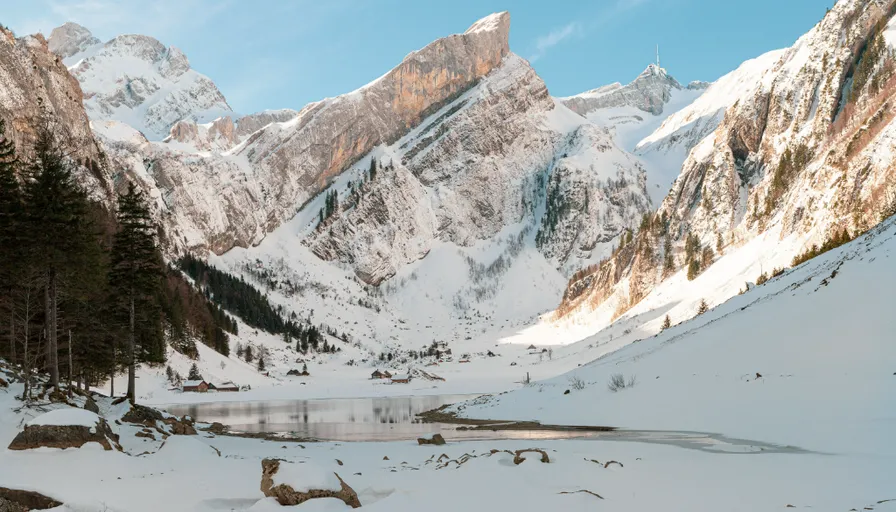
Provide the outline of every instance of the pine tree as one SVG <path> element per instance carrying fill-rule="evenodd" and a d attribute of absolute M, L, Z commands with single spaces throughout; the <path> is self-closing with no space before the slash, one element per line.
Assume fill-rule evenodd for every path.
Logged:
<path fill-rule="evenodd" d="M 4 309 L 3 319 L 8 319 L 8 349 L 7 356 L 14 365 L 17 361 L 15 309 L 13 295 L 17 279 L 17 273 L 21 260 L 20 232 L 23 215 L 22 193 L 17 176 L 18 161 L 13 143 L 6 137 L 4 120 L 0 119 L 0 285 L 4 294 Z"/>
<path fill-rule="evenodd" d="M 113 294 L 113 302 L 118 312 L 127 317 L 127 348 L 126 361 L 128 368 L 128 386 L 127 395 L 133 404 L 135 397 L 135 382 L 136 366 L 138 362 L 164 362 L 164 346 L 158 300 L 161 290 L 162 267 L 160 255 L 156 242 L 156 229 L 144 196 L 133 184 L 129 184 L 127 192 L 119 197 L 118 219 L 119 227 L 114 237 L 111 255 L 111 269 L 109 278 Z"/>
<path fill-rule="evenodd" d="M 369 170 L 369 178 L 372 182 L 376 177 L 377 171 L 378 170 L 377 161 L 375 158 L 371 158 L 371 160 Z"/>
<path fill-rule="evenodd" d="M 687 276 L 688 280 L 693 280 L 699 275 L 700 271 L 700 263 L 696 260 L 692 260 L 688 265 L 688 269 Z"/>
<path fill-rule="evenodd" d="M 701 299 L 700 304 L 699 303 L 697 314 L 701 315 L 707 312 L 708 310 L 708 306 L 705 300 L 706 299 Z"/>
<path fill-rule="evenodd" d="M 254 355 L 253 350 L 251 345 L 247 345 L 245 348 L 244 355 L 244 360 L 248 363 L 252 363 L 254 359 Z"/>
<path fill-rule="evenodd" d="M 670 275 L 675 270 L 674 257 L 672 250 L 672 246 L 671 237 L 667 234 L 664 241 L 664 260 L 663 275 L 666 276 Z"/>
<path fill-rule="evenodd" d="M 72 164 L 65 154 L 53 131 L 49 120 L 45 120 L 38 130 L 33 160 L 28 170 L 29 175 L 23 188 L 26 227 L 23 231 L 28 237 L 27 244 L 43 273 L 46 352 L 46 366 L 50 377 L 49 386 L 59 389 L 58 341 L 59 325 L 58 319 L 60 292 L 66 285 L 67 280 L 79 267 L 72 263 L 82 256 L 85 248 L 90 242 L 86 216 L 86 195 L 74 178 Z"/>
<path fill-rule="evenodd" d="M 257 370 L 260 372 L 264 372 L 266 369 L 264 354 L 260 354 L 258 359 L 257 362 Z"/>
<path fill-rule="evenodd" d="M 188 376 L 188 380 L 195 381 L 199 381 L 204 379 L 200 373 L 200 372 L 196 363 L 192 363 Z"/>
<path fill-rule="evenodd" d="M 670 328 L 671 326 L 671 319 L 669 315 L 666 315 L 661 328 L 664 331 Z"/>

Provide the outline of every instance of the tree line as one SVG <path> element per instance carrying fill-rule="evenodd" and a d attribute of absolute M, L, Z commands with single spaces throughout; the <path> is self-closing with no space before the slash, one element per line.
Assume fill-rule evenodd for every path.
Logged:
<path fill-rule="evenodd" d="M 119 197 L 115 209 L 91 199 L 77 180 L 78 165 L 60 127 L 47 115 L 39 120 L 34 144 L 24 158 L 6 135 L 6 125 L 0 118 L 0 340 L 0 355 L 21 369 L 27 380 L 22 399 L 31 399 L 33 374 L 42 370 L 48 374 L 48 390 L 59 392 L 65 388 L 85 388 L 111 379 L 114 396 L 114 376 L 123 371 L 128 373 L 127 398 L 135 400 L 135 374 L 138 363 L 161 364 L 166 360 L 166 337 L 175 348 L 194 358 L 198 356 L 195 339 L 228 354 L 227 332 L 236 333 L 236 321 L 192 288 L 178 270 L 164 266 L 159 244 L 162 232 L 154 221 L 147 196 L 131 183 Z"/>
<path fill-rule="evenodd" d="M 160 363 L 166 358 L 159 298 L 163 266 L 158 244 L 158 230 L 152 220 L 145 196 L 132 185 L 119 198 L 117 211 L 111 213 L 101 204 L 90 200 L 74 175 L 77 167 L 52 120 L 46 117 L 40 120 L 30 158 L 20 159 L 12 142 L 5 136 L 5 124 L 0 120 L 0 316 L 0 331 L 7 341 L 3 355 L 23 369 L 27 378 L 23 399 L 29 398 L 32 371 L 45 368 L 49 376 L 48 387 L 60 392 L 60 367 L 65 368 L 70 393 L 74 380 L 79 387 L 98 382 L 126 367 L 129 373 L 127 397 L 135 399 L 135 367 L 138 362 Z"/>

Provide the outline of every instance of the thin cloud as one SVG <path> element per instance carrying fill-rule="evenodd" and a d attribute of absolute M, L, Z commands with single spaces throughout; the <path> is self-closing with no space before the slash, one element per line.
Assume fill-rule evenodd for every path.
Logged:
<path fill-rule="evenodd" d="M 585 23 L 577 21 L 571 22 L 537 38 L 534 45 L 535 49 L 529 59 L 532 64 L 540 59 L 553 47 L 573 37 L 580 37 L 610 22 L 619 15 L 655 2 L 657 0 L 617 0 L 593 16 L 589 16 Z"/>
<path fill-rule="evenodd" d="M 537 38 L 535 44 L 535 50 L 529 60 L 534 63 L 546 54 L 551 48 L 572 37 L 581 33 L 581 25 L 577 22 L 573 22 L 561 27 L 555 29 L 546 35 Z"/>
<path fill-rule="evenodd" d="M 150 2 L 138 0 L 78 0 L 72 1 L 50 0 L 34 0 L 35 4 L 43 7 L 34 11 L 43 13 L 40 18 L 18 20 L 16 28 L 24 34 L 40 32 L 48 36 L 52 29 L 67 21 L 73 21 L 86 27 L 102 39 L 107 39 L 123 33 L 140 33 L 162 38 L 187 29 L 194 29 L 209 22 L 221 12 L 226 10 L 233 4 L 233 0 L 217 2 L 211 5 L 203 0 L 154 0 Z"/>

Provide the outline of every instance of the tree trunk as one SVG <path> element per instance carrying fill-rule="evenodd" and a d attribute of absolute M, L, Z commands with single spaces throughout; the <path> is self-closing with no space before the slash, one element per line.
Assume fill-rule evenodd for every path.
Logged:
<path fill-rule="evenodd" d="M 127 395 L 131 403 L 135 404 L 135 371 L 136 367 L 135 346 L 135 306 L 134 295 L 132 291 L 130 298 L 129 325 L 128 354 L 128 362 L 129 366 L 128 375 L 128 386 Z"/>
<path fill-rule="evenodd" d="M 48 283 L 45 289 L 46 328 L 47 346 L 47 366 L 50 379 L 49 386 L 58 389 L 59 385 L 58 354 L 56 331 L 56 271 L 50 269 Z"/>
<path fill-rule="evenodd" d="M 15 364 L 17 360 L 15 337 L 15 313 L 14 302 L 12 298 L 12 292 L 10 292 L 10 315 L 9 319 L 10 331 L 9 335 L 10 351 L 10 364 Z"/>
<path fill-rule="evenodd" d="M 29 355 L 30 318 L 29 314 L 30 306 L 30 292 L 27 292 L 25 298 L 24 320 L 23 324 L 24 328 L 24 341 L 23 354 L 24 384 L 22 401 L 27 401 L 30 397 L 30 389 L 31 371 Z"/>
<path fill-rule="evenodd" d="M 72 336 L 71 329 L 69 329 L 68 332 L 68 395 L 70 399 L 73 395 L 72 386 L 73 373 L 72 356 Z"/>

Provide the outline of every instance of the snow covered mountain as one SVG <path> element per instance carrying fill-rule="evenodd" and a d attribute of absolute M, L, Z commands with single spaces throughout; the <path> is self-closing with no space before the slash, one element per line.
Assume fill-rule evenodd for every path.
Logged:
<path fill-rule="evenodd" d="M 887 49 L 883 31 L 893 15 L 874 0 L 843 0 L 791 48 L 752 60 L 707 90 L 705 99 L 669 119 L 654 141 L 659 141 L 700 120 L 718 120 L 718 126 L 693 146 L 672 189 L 657 213 L 658 223 L 636 236 L 636 245 L 661 249 L 648 254 L 638 250 L 624 251 L 571 285 L 561 312 L 589 323 L 594 331 L 601 330 L 627 311 L 641 311 L 641 304 L 692 315 L 701 297 L 712 296 L 711 305 L 736 294 L 748 282 L 790 265 L 792 258 L 812 246 L 839 241 L 845 228 L 849 234 L 861 233 L 878 222 L 882 213 L 891 208 L 895 176 L 892 163 L 893 133 L 893 56 Z M 661 318 L 650 317 L 632 327 L 654 333 L 660 326 Z M 665 282 L 677 282 L 683 293 L 669 294 Z"/>
<path fill-rule="evenodd" d="M 611 130 L 618 145 L 627 151 L 634 152 L 644 138 L 657 130 L 666 119 L 695 102 L 710 85 L 704 82 L 693 82 L 687 86 L 683 86 L 663 68 L 651 63 L 635 80 L 625 85 L 616 83 L 598 88 L 578 95 L 559 99 L 568 107 L 598 125 Z M 684 158 L 674 155 L 669 158 L 643 160 L 648 171 L 648 190 L 654 203 L 659 204 L 665 196 L 673 180 L 677 176 Z"/>
<path fill-rule="evenodd" d="M 651 205 L 645 193 L 643 168 L 610 140 L 607 134 L 552 100 L 533 68 L 509 51 L 509 13 L 496 13 L 477 22 L 464 33 L 441 39 L 408 56 L 401 64 L 377 80 L 349 94 L 310 104 L 299 112 L 276 111 L 235 118 L 229 115 L 204 124 L 188 119 L 175 123 L 161 144 L 128 131 L 128 115 L 95 126 L 114 159 L 130 170 L 162 199 L 167 227 L 182 246 L 209 249 L 219 254 L 235 246 L 252 246 L 295 215 L 304 219 L 301 236 L 318 257 L 352 266 L 365 282 L 377 284 L 428 253 L 437 240 L 466 246 L 491 238 L 509 226 L 525 222 L 554 266 L 566 271 L 604 256 L 612 242 L 624 229 L 634 226 Z M 337 194 L 341 208 L 323 224 L 319 215 L 326 192 Z M 548 187 L 554 191 L 544 226 L 538 225 Z M 386 171 L 364 184 L 372 160 Z M 97 75 L 108 75 L 99 59 L 90 64 Z M 578 190 L 578 198 L 567 198 L 566 190 Z M 90 87 L 91 79 L 75 72 Z"/>
<path fill-rule="evenodd" d="M 73 23 L 67 23 L 52 31 L 48 43 L 51 50 L 61 57 L 72 73 L 79 81 L 84 92 L 85 106 L 92 120 L 115 120 L 123 122 L 139 130 L 152 140 L 159 140 L 167 136 L 171 127 L 185 118 L 202 123 L 232 112 L 223 95 L 209 78 L 193 70 L 182 51 L 174 47 L 166 47 L 156 39 L 141 35 L 122 35 L 102 44 L 88 29 Z"/>

